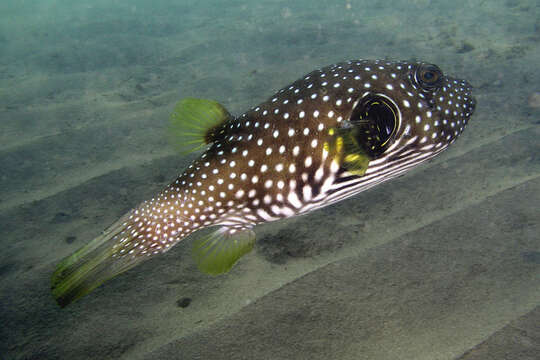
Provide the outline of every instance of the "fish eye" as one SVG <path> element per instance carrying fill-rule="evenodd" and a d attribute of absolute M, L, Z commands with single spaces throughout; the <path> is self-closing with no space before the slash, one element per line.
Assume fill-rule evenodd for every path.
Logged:
<path fill-rule="evenodd" d="M 441 70 L 435 65 L 429 64 L 422 64 L 417 70 L 415 74 L 415 78 L 417 83 L 423 88 L 427 90 L 431 90 L 441 85 L 443 78 L 443 74 Z"/>
<path fill-rule="evenodd" d="M 398 112 L 394 104 L 385 97 L 378 95 L 370 95 L 361 100 L 354 109 L 349 122 L 355 127 L 355 137 L 360 147 L 371 157 L 376 157 L 383 153 L 391 143 L 396 133 L 399 122 L 398 116 Z"/>

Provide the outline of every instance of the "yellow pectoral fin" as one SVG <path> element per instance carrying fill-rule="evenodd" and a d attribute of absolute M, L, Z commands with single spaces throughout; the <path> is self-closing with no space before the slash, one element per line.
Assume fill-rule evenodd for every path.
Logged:
<path fill-rule="evenodd" d="M 196 150 L 212 142 L 215 135 L 215 131 L 232 117 L 224 107 L 216 101 L 203 99 L 191 98 L 185 98 L 177 103 L 170 117 L 169 136 L 171 143 L 183 153 L 188 153 Z"/>
<path fill-rule="evenodd" d="M 347 128 L 345 129 L 330 129 L 329 133 L 332 137 L 332 140 L 324 143 L 324 148 L 331 156 L 335 157 L 341 167 L 345 168 L 350 173 L 361 177 L 367 169 L 371 159 L 359 145 L 355 135 L 355 128 Z"/>
<path fill-rule="evenodd" d="M 251 229 L 236 230 L 224 227 L 206 236 L 195 241 L 193 249 L 193 254 L 199 269 L 203 272 L 212 275 L 218 275 L 229 271 L 238 260 L 244 255 L 251 251 L 255 242 L 255 232 Z"/>
<path fill-rule="evenodd" d="M 367 169 L 370 160 L 368 156 L 364 154 L 352 153 L 344 156 L 342 166 L 348 170 L 351 173 L 358 176 L 362 176 Z"/>

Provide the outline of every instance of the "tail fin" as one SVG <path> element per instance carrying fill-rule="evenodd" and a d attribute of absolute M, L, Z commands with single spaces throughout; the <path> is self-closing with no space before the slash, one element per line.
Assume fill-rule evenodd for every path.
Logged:
<path fill-rule="evenodd" d="M 122 235 L 122 245 L 134 243 L 127 233 L 127 222 L 129 213 L 112 225 L 102 234 L 60 262 L 52 276 L 52 293 L 59 305 L 64 307 L 87 294 L 107 280 L 133 267 L 147 258 L 149 256 L 117 256 L 120 252 L 120 235 Z M 127 246 L 122 246 L 124 253 Z"/>

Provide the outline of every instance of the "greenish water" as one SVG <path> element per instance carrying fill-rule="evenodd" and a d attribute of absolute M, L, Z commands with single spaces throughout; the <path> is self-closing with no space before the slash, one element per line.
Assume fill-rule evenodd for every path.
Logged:
<path fill-rule="evenodd" d="M 537 1 L 283 1 L 3 1 L 0 5 L 0 338 L 0 359 L 532 359 L 539 349 L 540 247 L 538 205 L 540 201 L 540 106 L 536 97 L 540 91 L 540 6 Z M 60 310 L 50 294 L 50 276 L 59 260 L 81 247 L 136 204 L 153 196 L 183 171 L 195 156 L 178 156 L 166 141 L 167 118 L 177 100 L 187 96 L 216 99 L 238 115 L 309 71 L 331 63 L 358 58 L 428 61 L 473 84 L 478 104 L 472 120 L 456 143 L 440 156 L 405 175 L 335 205 L 298 218 L 258 227 L 256 248 L 225 276 L 209 277 L 197 271 L 190 254 L 190 240 L 112 280 L 72 306 Z"/>

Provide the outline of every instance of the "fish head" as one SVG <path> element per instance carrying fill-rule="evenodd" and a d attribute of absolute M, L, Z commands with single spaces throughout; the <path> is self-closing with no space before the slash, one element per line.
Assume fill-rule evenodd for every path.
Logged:
<path fill-rule="evenodd" d="M 360 75 L 364 81 L 364 91 L 353 103 L 341 127 L 353 130 L 356 144 L 370 160 L 366 172 L 366 176 L 378 171 L 382 180 L 392 177 L 436 155 L 453 143 L 462 132 L 474 111 L 475 101 L 472 95 L 472 88 L 467 81 L 446 76 L 436 65 L 426 63 L 388 62 L 364 63 Z"/>

